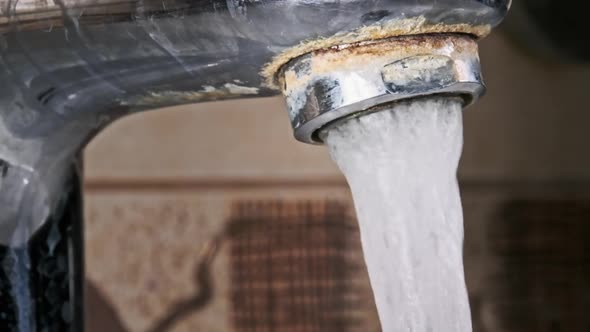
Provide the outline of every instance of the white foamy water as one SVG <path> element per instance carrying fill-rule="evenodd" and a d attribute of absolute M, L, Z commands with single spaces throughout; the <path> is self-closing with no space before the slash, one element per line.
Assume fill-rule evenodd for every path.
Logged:
<path fill-rule="evenodd" d="M 462 257 L 463 233 L 463 218 L 456 172 L 462 149 L 462 114 L 460 102 L 456 99 L 432 98 L 390 106 L 384 110 L 344 122 L 328 130 L 325 139 L 332 157 L 346 177 L 351 188 L 360 225 L 364 253 L 383 331 L 388 332 L 462 332 L 471 331 L 470 311 L 464 277 Z"/>

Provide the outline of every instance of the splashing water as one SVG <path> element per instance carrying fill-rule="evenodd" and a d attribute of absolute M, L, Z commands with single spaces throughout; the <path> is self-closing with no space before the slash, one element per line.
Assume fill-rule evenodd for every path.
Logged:
<path fill-rule="evenodd" d="M 470 311 L 464 277 L 462 257 L 463 231 L 461 202 L 456 176 L 456 172 L 462 149 L 462 112 L 460 99 L 440 97 L 413 101 L 382 107 L 379 111 L 340 123 L 325 132 L 325 139 L 332 157 L 346 177 L 351 188 L 360 225 L 364 253 L 382 326 L 383 332 L 462 332 L 471 331 Z"/>

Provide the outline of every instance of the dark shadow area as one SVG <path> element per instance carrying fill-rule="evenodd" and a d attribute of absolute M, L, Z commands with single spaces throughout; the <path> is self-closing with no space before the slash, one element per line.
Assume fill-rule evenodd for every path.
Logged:
<path fill-rule="evenodd" d="M 127 332 L 116 310 L 111 304 L 105 295 L 90 281 L 86 280 L 85 290 L 86 294 L 85 305 L 85 314 L 86 320 L 85 322 L 86 332 Z"/>
<path fill-rule="evenodd" d="M 590 316 L 587 311 L 590 306 L 590 206 L 590 200 L 568 199 L 537 199 L 535 200 L 517 200 L 509 201 L 500 206 L 498 218 L 490 226 L 488 233 L 491 250 L 497 263 L 496 272 L 491 275 L 486 297 L 492 316 L 486 320 L 493 321 L 494 328 L 489 331 L 541 332 L 590 331 Z"/>

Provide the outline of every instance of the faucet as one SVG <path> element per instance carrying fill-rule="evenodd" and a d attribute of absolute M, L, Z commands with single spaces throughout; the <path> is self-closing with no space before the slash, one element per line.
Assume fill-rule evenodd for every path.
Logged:
<path fill-rule="evenodd" d="M 398 100 L 438 94 L 461 96 L 466 107 L 484 93 L 476 42 L 502 21 L 510 6 L 510 0 L 356 0 L 342 1 L 320 0 L 157 0 L 125 1 L 103 0 L 0 0 L 0 331 L 83 331 L 83 256 L 81 179 L 82 175 L 82 149 L 95 135 L 112 122 L 127 115 L 168 106 L 208 101 L 271 96 L 283 92 L 295 137 L 303 142 L 322 144 L 322 130 L 337 120 L 369 112 L 376 106 Z"/>

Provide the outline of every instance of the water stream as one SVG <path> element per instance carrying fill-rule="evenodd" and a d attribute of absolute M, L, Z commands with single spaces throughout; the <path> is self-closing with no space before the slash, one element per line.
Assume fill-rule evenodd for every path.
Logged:
<path fill-rule="evenodd" d="M 365 258 L 382 326 L 383 332 L 471 332 L 470 311 L 464 277 L 462 257 L 463 233 L 463 218 L 456 173 L 462 149 L 462 113 L 460 99 L 439 97 L 412 101 L 383 107 L 380 111 L 342 122 L 326 131 L 325 139 L 332 157 L 346 177 L 352 191 L 360 227 Z"/>

